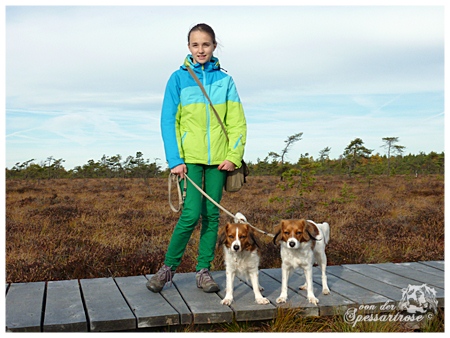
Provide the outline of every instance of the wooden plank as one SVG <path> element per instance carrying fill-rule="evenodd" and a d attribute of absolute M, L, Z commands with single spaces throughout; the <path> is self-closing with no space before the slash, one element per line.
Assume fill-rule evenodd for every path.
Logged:
<path fill-rule="evenodd" d="M 397 263 L 400 265 L 417 270 L 424 274 L 428 274 L 436 276 L 440 278 L 444 279 L 444 271 L 433 267 L 422 264 L 416 262 L 412 262 L 410 263 Z"/>
<path fill-rule="evenodd" d="M 88 332 L 88 325 L 85 312 L 83 306 L 78 280 L 66 280 L 64 281 L 49 281 L 47 284 L 47 294 L 43 328 L 44 332 Z"/>
<path fill-rule="evenodd" d="M 359 305 L 373 305 L 378 306 L 384 304 L 391 299 L 384 296 L 378 294 L 346 281 L 331 274 L 327 274 L 327 280 L 329 288 L 334 292 L 339 294 L 342 296 L 351 300 L 355 303 Z M 321 285 L 321 270 L 317 267 L 313 267 L 313 278 L 317 283 Z M 332 268 L 327 266 L 327 271 Z M 296 273 L 300 273 L 298 270 Z"/>
<path fill-rule="evenodd" d="M 45 286 L 45 282 L 34 282 L 32 283 L 12 283 L 9 288 L 5 302 L 6 309 L 5 314 L 6 332 L 41 332 L 41 321 L 43 306 Z"/>
<path fill-rule="evenodd" d="M 358 303 L 351 298 L 346 296 L 339 292 L 339 288 L 334 288 L 333 283 L 330 283 L 330 279 L 327 275 L 328 286 L 330 290 L 330 294 L 326 295 L 322 294 L 322 287 L 321 272 L 317 269 L 313 267 L 313 274 L 314 292 L 315 296 L 319 299 L 319 311 L 320 315 L 331 315 L 342 314 L 349 308 L 356 306 Z M 305 283 L 305 277 L 302 269 L 298 269 L 292 274 L 298 276 L 297 284 L 293 284 L 297 286 L 297 290 L 303 294 L 306 299 L 307 296 L 307 290 L 300 290 L 299 287 Z"/>
<path fill-rule="evenodd" d="M 386 271 L 388 271 L 416 281 L 422 283 L 444 289 L 445 288 L 444 281 L 444 277 L 441 278 L 435 275 L 427 274 L 417 270 L 405 265 L 400 264 L 388 263 L 383 263 L 379 264 L 370 264 L 372 265 Z"/>
<path fill-rule="evenodd" d="M 195 273 L 174 274 L 173 282 L 191 311 L 193 316 L 193 324 L 205 324 L 218 323 L 231 322 L 233 318 L 233 311 L 227 306 L 220 305 L 221 298 L 215 293 L 206 293 L 201 289 L 196 287 Z"/>
<path fill-rule="evenodd" d="M 191 312 L 183 299 L 178 291 L 177 287 L 173 283 L 172 285 L 168 284 L 163 289 L 160 294 L 178 313 L 180 318 L 179 320 L 181 325 L 187 325 L 192 323 L 193 317 Z M 150 275 L 146 275 L 146 278 L 149 279 L 154 275 L 152 274 Z"/>
<path fill-rule="evenodd" d="M 113 279 L 114 278 L 110 278 L 84 279 L 80 280 L 81 287 L 87 311 L 91 331 L 113 331 L 133 329 L 137 328 L 136 319 L 133 313 L 130 309 Z"/>
<path fill-rule="evenodd" d="M 407 287 L 410 284 L 416 284 L 420 282 L 407 277 L 402 276 L 385 270 L 380 269 L 372 264 L 368 265 L 362 264 L 352 264 L 348 265 L 344 265 L 344 268 L 352 270 L 376 280 L 381 281 L 384 283 L 398 287 L 402 289 Z M 439 288 L 435 287 L 437 293 L 436 298 L 440 307 L 444 307 L 444 297 L 445 299 L 444 289 Z M 397 299 L 400 300 L 402 296 L 401 292 Z"/>
<path fill-rule="evenodd" d="M 252 287 L 236 277 L 234 283 L 233 301 L 230 306 L 234 313 L 236 321 L 266 320 L 274 318 L 276 314 L 276 307 L 271 303 L 262 305 L 256 304 Z M 226 272 L 224 271 L 211 272 L 211 274 L 220 287 L 219 295 L 222 299 L 225 297 L 226 281 Z M 262 293 L 264 297 L 264 291 Z"/>
<path fill-rule="evenodd" d="M 371 264 L 348 264 L 342 266 L 345 268 L 357 272 L 371 278 L 382 282 L 391 285 L 401 287 L 406 287 L 407 285 L 415 282 L 410 279 L 388 271 L 383 270 Z"/>
<path fill-rule="evenodd" d="M 225 270 L 211 273 L 222 288 L 220 292 L 208 294 L 196 287 L 195 273 L 175 274 L 173 287 L 166 286 L 160 293 L 155 294 L 147 290 L 145 286 L 147 279 L 143 276 L 92 279 L 67 281 L 6 284 L 6 331 L 26 331 L 30 332 L 47 331 L 120 331 L 148 327 L 184 324 L 198 324 L 232 322 L 234 314 L 236 320 L 262 320 L 272 318 L 276 315 L 276 307 L 288 307 L 296 308 L 300 314 L 307 316 L 332 315 L 348 308 L 360 305 L 383 305 L 388 299 L 398 302 L 401 298 L 403 289 L 410 285 L 424 283 L 436 289 L 439 307 L 444 307 L 445 296 L 444 287 L 444 261 L 432 261 L 428 262 L 394 263 L 331 266 L 327 267 L 329 287 L 332 295 L 322 295 L 321 290 L 321 273 L 319 267 L 313 267 L 314 291 L 319 301 L 318 306 L 308 303 L 305 290 L 298 290 L 298 286 L 304 284 L 304 276 L 302 270 L 297 270 L 290 278 L 287 304 L 277 304 L 276 300 L 281 290 L 281 269 L 264 269 L 260 271 L 260 284 L 266 289 L 262 292 L 272 303 L 267 305 L 255 305 L 253 292 L 248 283 L 239 282 L 236 278 L 234 295 L 235 299 L 231 307 L 221 305 L 220 302 L 225 293 Z M 87 312 L 84 312 L 83 301 Z"/>
<path fill-rule="evenodd" d="M 418 263 L 423 264 L 429 266 L 431 266 L 440 270 L 444 271 L 445 269 L 445 261 L 421 261 Z"/>
<path fill-rule="evenodd" d="M 133 276 L 129 277 L 117 277 L 115 280 L 122 293 L 133 311 L 137 319 L 137 327 L 141 328 L 172 325 L 178 325 L 180 322 L 180 318 L 178 312 L 162 297 L 160 293 L 154 293 L 147 289 L 146 286 L 147 279 L 143 276 Z"/>
<path fill-rule="evenodd" d="M 350 307 L 357 305 L 356 302 L 339 294 L 332 289 L 330 294 L 326 295 L 323 294 L 321 284 L 317 284 L 317 278 L 314 278 L 313 283 L 314 283 L 313 288 L 315 296 L 319 299 L 318 305 L 316 305 L 309 303 L 306 297 L 306 290 L 300 290 L 299 286 L 303 285 L 305 281 L 303 274 L 301 272 L 297 273 L 294 273 L 290 276 L 288 284 L 289 289 L 298 294 L 306 300 L 300 304 L 306 303 L 305 309 L 311 310 L 307 307 L 317 308 L 319 315 L 324 315 L 326 316 L 341 313 Z M 264 269 L 262 271 L 278 281 L 280 285 L 276 299 L 281 294 L 281 269 Z M 288 302 L 291 300 L 289 297 Z"/>
<path fill-rule="evenodd" d="M 278 307 L 283 308 L 289 308 L 296 309 L 300 315 L 305 316 L 319 316 L 319 308 L 313 304 L 309 303 L 307 299 L 303 296 L 295 292 L 288 288 L 288 301 L 285 303 L 277 303 L 276 300 L 280 295 L 281 289 L 281 269 L 261 269 L 259 275 L 260 283 L 264 288 L 263 294 L 274 304 Z M 280 278 L 271 277 L 271 275 L 275 275 Z M 280 270 L 279 274 L 275 273 Z"/>
<path fill-rule="evenodd" d="M 370 291 L 384 296 L 391 300 L 394 305 L 396 301 L 400 300 L 401 296 L 401 287 L 395 286 L 388 284 L 382 282 L 371 278 L 364 275 L 348 269 L 346 269 L 342 266 L 330 266 L 327 270 L 328 273 L 333 275 L 339 278 L 361 287 Z"/>

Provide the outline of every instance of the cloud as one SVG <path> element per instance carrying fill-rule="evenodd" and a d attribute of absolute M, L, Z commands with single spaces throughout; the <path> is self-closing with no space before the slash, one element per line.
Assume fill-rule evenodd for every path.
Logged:
<path fill-rule="evenodd" d="M 170 74 L 180 66 L 187 53 L 187 31 L 197 22 L 208 22 L 215 29 L 220 45 L 216 52 L 222 66 L 235 80 L 248 120 L 249 134 L 246 154 L 250 159 L 264 158 L 269 151 L 280 151 L 286 136 L 303 131 L 305 137 L 290 151 L 293 159 L 306 152 L 314 155 L 327 146 L 332 147 L 331 156 L 338 156 L 354 137 L 362 137 L 369 148 L 376 148 L 382 137 L 398 135 L 410 150 L 443 150 L 444 129 L 442 113 L 444 109 L 444 11 L 442 6 L 131 6 L 7 6 L 6 11 L 6 134 L 7 164 L 35 157 L 37 153 L 65 157 L 69 168 L 85 163 L 89 157 L 100 158 L 104 153 L 128 155 L 141 150 L 150 157 L 164 158 L 159 126 L 160 112 L 165 86 Z"/>

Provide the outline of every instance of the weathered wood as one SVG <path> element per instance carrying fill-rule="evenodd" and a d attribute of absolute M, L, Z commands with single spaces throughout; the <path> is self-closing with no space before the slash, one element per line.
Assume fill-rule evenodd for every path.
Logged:
<path fill-rule="evenodd" d="M 172 325 L 178 325 L 180 322 L 179 313 L 158 293 L 153 293 L 146 288 L 147 279 L 143 276 L 132 276 L 130 277 L 116 277 L 115 280 L 127 302 L 129 304 L 137 319 L 137 327 L 141 328 Z"/>
<path fill-rule="evenodd" d="M 307 292 L 306 290 L 300 290 L 299 287 L 305 283 L 305 279 L 301 270 L 296 270 L 298 273 L 292 273 L 289 279 L 288 288 L 305 299 L 301 304 L 307 304 L 304 308 L 317 308 L 319 315 L 332 315 L 344 312 L 348 307 L 356 306 L 356 302 L 343 296 L 331 289 L 331 293 L 327 295 L 323 295 L 321 284 L 316 283 L 317 277 L 314 278 L 313 285 L 314 295 L 319 301 L 318 305 L 310 304 L 306 298 Z M 265 269 L 262 271 L 278 281 L 280 284 L 277 297 L 278 297 L 281 291 L 281 269 Z M 292 301 L 295 299 L 288 298 L 288 302 Z"/>
<path fill-rule="evenodd" d="M 445 262 L 443 261 L 421 261 L 418 263 L 422 264 L 436 268 L 443 271 L 445 270 Z"/>
<path fill-rule="evenodd" d="M 270 276 L 272 275 L 270 270 L 274 271 L 276 270 L 280 271 L 280 269 L 261 269 L 259 275 L 260 284 L 264 287 L 263 295 L 270 300 L 273 305 L 274 303 L 277 307 L 286 308 L 292 308 L 297 310 L 300 315 L 307 316 L 319 316 L 319 308 L 313 304 L 309 303 L 305 297 L 295 292 L 288 288 L 288 301 L 285 303 L 277 303 L 276 300 L 280 295 L 281 289 L 281 285 L 280 281 Z M 279 275 L 281 279 L 281 271 Z"/>
<path fill-rule="evenodd" d="M 407 287 L 410 284 L 414 285 L 421 282 L 408 277 L 404 277 L 398 274 L 385 270 L 379 268 L 372 264 L 368 265 L 364 264 L 352 264 L 350 265 L 344 265 L 344 269 L 349 269 L 355 271 L 371 278 L 393 286 L 398 287 L 402 289 Z M 436 287 L 434 287 L 437 293 L 436 298 L 438 301 L 438 306 L 443 307 L 444 305 L 444 300 L 445 296 L 444 289 Z M 402 293 L 400 293 L 397 300 L 400 300 L 402 296 Z"/>
<path fill-rule="evenodd" d="M 113 331 L 135 329 L 137 326 L 135 317 L 119 290 L 112 277 L 109 278 L 85 279 L 80 280 L 81 287 L 86 307 L 91 331 Z"/>
<path fill-rule="evenodd" d="M 275 317 L 276 311 L 276 307 L 270 303 L 262 305 L 256 304 L 253 289 L 249 285 L 237 278 L 235 278 L 233 295 L 234 299 L 230 306 L 234 313 L 236 321 L 247 321 L 271 319 Z M 225 297 L 226 289 L 226 275 L 225 271 L 211 272 L 214 279 L 220 286 L 219 296 L 223 299 Z"/>
<path fill-rule="evenodd" d="M 191 312 L 183 299 L 178 291 L 177 287 L 173 283 L 172 285 L 168 284 L 163 289 L 160 293 L 163 298 L 177 311 L 180 317 L 180 324 L 185 325 L 192 323 L 193 317 Z M 154 275 L 147 275 L 146 278 L 149 279 Z"/>
<path fill-rule="evenodd" d="M 44 316 L 43 331 L 46 332 L 88 332 L 88 326 L 85 312 L 83 306 L 78 280 L 66 280 L 64 281 L 49 281 L 47 284 L 47 296 Z"/>
<path fill-rule="evenodd" d="M 433 267 L 422 264 L 416 262 L 412 262 L 410 263 L 397 263 L 399 264 L 406 267 L 414 269 L 421 272 L 422 273 L 436 276 L 437 278 L 441 278 L 443 282 L 444 278 L 444 271 L 442 270 L 437 269 Z"/>
<path fill-rule="evenodd" d="M 319 311 L 320 315 L 329 315 L 342 314 L 346 310 L 359 304 L 354 299 L 347 296 L 339 290 L 338 286 L 333 285 L 332 279 L 330 282 L 330 277 L 327 272 L 327 283 L 330 290 L 330 294 L 326 295 L 322 294 L 322 285 L 321 272 L 318 268 L 314 267 L 313 272 L 314 294 L 319 300 Z M 305 277 L 302 269 L 297 269 L 293 276 L 299 276 L 297 288 L 306 298 L 307 294 L 307 290 L 300 290 L 299 286 L 305 284 Z"/>
<path fill-rule="evenodd" d="M 192 312 L 194 324 L 205 324 L 218 323 L 231 322 L 233 318 L 233 311 L 228 307 L 220 304 L 221 298 L 215 293 L 206 293 L 201 289 L 196 287 L 195 273 L 186 273 L 182 274 L 174 274 L 173 282 L 176 286 L 182 297 Z"/>
<path fill-rule="evenodd" d="M 5 301 L 6 309 L 5 313 L 6 331 L 9 332 L 41 332 L 41 322 L 43 306 L 45 286 L 45 282 L 35 282 L 33 283 L 12 283 L 9 288 Z"/>
<path fill-rule="evenodd" d="M 348 282 L 331 274 L 327 274 L 327 280 L 329 288 L 332 292 L 337 293 L 346 298 L 351 300 L 355 303 L 360 305 L 371 304 L 378 306 L 386 303 L 390 299 L 384 296 L 380 295 L 356 285 Z M 313 267 L 313 279 L 321 285 L 321 270 L 317 267 Z M 327 271 L 331 270 L 331 266 L 327 267 Z"/>
<path fill-rule="evenodd" d="M 351 270 L 345 268 L 341 266 L 331 266 L 327 269 L 328 273 L 348 282 L 361 287 L 374 293 L 382 295 L 390 299 L 394 303 L 401 299 L 401 288 L 390 284 L 387 284 Z"/>
<path fill-rule="evenodd" d="M 373 265 L 361 264 L 348 264 L 342 266 L 345 268 L 357 272 L 371 278 L 393 286 L 404 287 L 413 281 L 412 280 L 385 270 L 380 269 Z"/>
<path fill-rule="evenodd" d="M 426 284 L 435 289 L 439 307 L 444 307 L 445 300 L 444 283 L 444 261 L 411 263 L 356 264 L 328 267 L 328 284 L 331 291 L 331 295 L 322 295 L 321 272 L 318 267 L 313 267 L 314 292 L 319 301 L 318 306 L 308 303 L 305 290 L 299 290 L 299 286 L 304 284 L 304 275 L 302 269 L 297 269 L 289 278 L 288 303 L 278 305 L 276 301 L 281 291 L 281 269 L 260 269 L 260 284 L 265 288 L 262 294 L 270 300 L 272 304 L 258 305 L 254 303 L 254 293 L 248 282 L 235 280 L 234 301 L 230 307 L 221 305 L 220 300 L 224 297 L 226 280 L 225 270 L 211 273 L 222 289 L 217 293 L 205 293 L 196 286 L 195 273 L 176 274 L 171 288 L 167 286 L 159 293 L 153 293 L 146 289 L 145 282 L 153 275 L 127 277 L 88 279 L 50 282 L 22 283 L 6 284 L 6 331 L 26 331 L 30 332 L 47 331 L 72 332 L 77 331 L 125 331 L 139 328 L 185 324 L 205 324 L 231 322 L 234 318 L 239 321 L 263 320 L 276 317 L 277 307 L 286 307 L 295 308 L 298 313 L 305 316 L 332 315 L 363 305 L 373 306 L 376 312 L 389 300 L 396 302 L 401 300 L 403 290 L 409 285 Z"/>
<path fill-rule="evenodd" d="M 397 263 L 398 264 L 390 263 L 382 263 L 380 264 L 370 264 L 372 265 L 386 271 L 388 271 L 413 280 L 433 286 L 444 289 L 445 287 L 443 275 L 442 278 L 435 275 L 431 275 L 417 270 L 409 266 Z"/>

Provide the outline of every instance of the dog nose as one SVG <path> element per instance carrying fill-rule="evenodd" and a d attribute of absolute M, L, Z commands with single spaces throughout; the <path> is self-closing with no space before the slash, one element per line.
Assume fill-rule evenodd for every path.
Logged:
<path fill-rule="evenodd" d="M 289 245 L 292 249 L 295 245 L 295 242 L 291 241 L 290 240 Z"/>
<path fill-rule="evenodd" d="M 240 246 L 236 244 L 233 246 L 233 248 L 236 252 L 237 251 L 240 249 Z"/>

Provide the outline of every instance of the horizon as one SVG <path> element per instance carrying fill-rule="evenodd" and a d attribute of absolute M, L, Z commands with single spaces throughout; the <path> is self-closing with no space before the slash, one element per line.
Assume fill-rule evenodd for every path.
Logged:
<path fill-rule="evenodd" d="M 103 157 L 108 158 L 119 155 L 121 156 L 122 162 L 131 156 L 136 159 L 136 154 L 140 152 L 138 150 L 134 155 L 128 154 L 125 156 L 121 154 L 117 154 L 111 155 L 103 154 L 102 157 L 96 160 L 94 159 L 90 159 L 82 164 L 78 164 L 71 168 L 67 168 L 64 164 L 65 160 L 64 158 L 59 158 L 57 159 L 49 156 L 45 159 L 40 160 L 38 159 L 30 159 L 26 161 L 16 163 L 15 165 L 10 168 L 9 167 L 5 167 L 6 170 L 12 170 L 14 166 L 19 164 L 23 164 L 29 161 L 29 164 L 35 164 L 45 168 L 45 162 L 47 162 L 50 157 L 54 160 L 63 160 L 61 166 L 67 171 L 74 170 L 78 167 L 82 167 L 85 165 L 89 164 L 90 161 L 94 161 L 94 163 L 100 163 Z M 415 153 L 404 153 L 395 155 L 391 155 L 391 157 L 399 157 L 418 156 L 423 155 L 427 156 L 431 154 L 431 153 L 442 154 L 445 156 L 445 151 L 439 152 L 431 151 L 427 153 L 423 152 Z M 265 159 L 270 159 L 271 158 L 268 153 L 265 157 L 259 157 L 254 161 L 250 160 L 248 161 L 244 159 L 247 164 L 254 165 L 260 162 L 264 162 Z M 159 166 L 161 164 L 158 158 L 154 159 L 153 158 L 153 162 L 143 154 L 143 160 L 149 160 L 149 164 L 155 163 Z M 304 154 L 300 154 L 299 158 L 294 162 L 287 160 L 284 161 L 285 164 L 295 165 L 298 161 Z M 367 157 L 376 156 L 387 157 L 387 154 L 382 154 L 378 152 L 376 153 L 372 153 Z M 161 171 L 165 171 L 169 168 L 165 162 L 164 165 L 161 165 Z M 315 157 L 308 153 L 308 158 L 312 157 L 314 161 L 318 161 L 321 159 L 319 157 Z M 329 157 L 328 159 L 331 161 L 337 161 L 341 158 L 333 158 Z M 267 161 L 270 163 L 276 159 L 272 159 L 272 161 Z"/>

